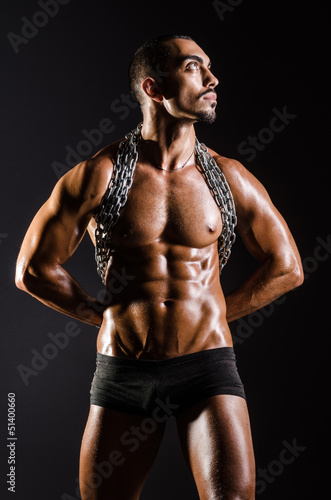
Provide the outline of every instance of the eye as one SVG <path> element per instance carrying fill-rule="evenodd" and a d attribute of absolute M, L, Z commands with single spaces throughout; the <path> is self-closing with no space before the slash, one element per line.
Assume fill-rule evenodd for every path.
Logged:
<path fill-rule="evenodd" d="M 191 69 L 195 70 L 199 69 L 199 66 L 197 62 L 195 61 L 193 61 L 189 63 L 186 67 L 187 69 Z"/>

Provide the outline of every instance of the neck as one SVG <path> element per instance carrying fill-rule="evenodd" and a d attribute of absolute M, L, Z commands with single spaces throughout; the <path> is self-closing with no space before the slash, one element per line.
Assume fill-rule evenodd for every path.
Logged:
<path fill-rule="evenodd" d="M 140 148 L 161 168 L 167 170 L 175 170 L 180 168 L 192 152 L 195 144 L 195 131 L 192 121 L 183 121 L 167 116 L 162 116 L 158 115 L 153 117 L 148 116 L 144 116 L 143 126 L 141 132 L 141 139 Z"/>

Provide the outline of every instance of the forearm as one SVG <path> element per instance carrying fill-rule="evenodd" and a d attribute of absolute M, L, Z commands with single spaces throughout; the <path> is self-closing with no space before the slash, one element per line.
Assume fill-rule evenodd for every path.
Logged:
<path fill-rule="evenodd" d="M 27 292 L 48 306 L 59 312 L 92 325 L 99 325 L 102 321 L 105 307 L 103 303 L 85 292 L 75 279 L 64 269 L 60 266 L 54 266 L 54 267 L 42 270 L 26 270 L 23 276 L 18 281 L 19 288 Z"/>
<path fill-rule="evenodd" d="M 270 257 L 253 272 L 253 273 L 238 289 L 226 296 L 227 316 L 227 321 L 230 322 L 247 315 L 267 305 L 275 300 L 279 297 L 301 284 L 301 279 L 300 270 L 294 266 L 285 268 L 278 262 Z"/>

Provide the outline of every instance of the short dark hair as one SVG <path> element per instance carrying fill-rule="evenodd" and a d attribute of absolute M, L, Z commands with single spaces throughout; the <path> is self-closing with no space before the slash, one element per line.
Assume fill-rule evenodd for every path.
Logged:
<path fill-rule="evenodd" d="M 141 105 L 143 94 L 140 85 L 143 79 L 150 76 L 161 82 L 162 73 L 165 69 L 165 65 L 171 53 L 170 49 L 165 46 L 164 42 L 174 39 L 182 39 L 195 41 L 190 36 L 184 35 L 168 34 L 170 35 L 163 35 L 148 41 L 138 48 L 131 61 L 129 68 L 129 79 L 130 89 L 133 95 Z"/>

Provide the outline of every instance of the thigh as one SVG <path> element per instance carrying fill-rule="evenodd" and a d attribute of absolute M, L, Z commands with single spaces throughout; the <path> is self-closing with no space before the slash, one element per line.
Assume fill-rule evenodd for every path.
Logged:
<path fill-rule="evenodd" d="M 249 419 L 246 402 L 243 398 L 231 395 L 218 395 L 207 399 L 191 407 L 177 417 L 177 427 L 184 455 L 191 469 L 201 500 L 254 500 L 255 486 L 255 464 Z"/>
<path fill-rule="evenodd" d="M 82 500 L 105 500 L 111 498 L 117 498 L 123 500 L 138 500 L 141 491 L 146 478 L 155 458 L 164 433 L 165 422 L 157 422 L 151 418 L 106 409 L 95 405 L 91 405 L 89 417 L 86 426 L 82 442 L 80 460 L 80 486 Z"/>

